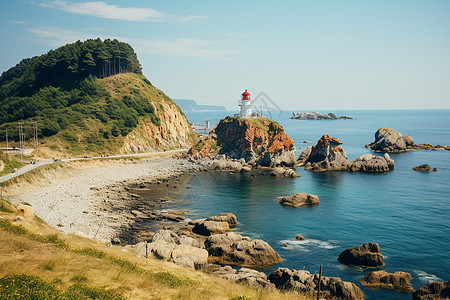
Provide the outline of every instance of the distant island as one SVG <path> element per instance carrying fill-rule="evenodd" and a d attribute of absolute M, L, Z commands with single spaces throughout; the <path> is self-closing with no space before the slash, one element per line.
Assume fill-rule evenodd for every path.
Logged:
<path fill-rule="evenodd" d="M 208 105 L 201 105 L 197 104 L 195 100 L 187 99 L 173 99 L 173 100 L 182 110 L 187 112 L 204 111 L 226 111 L 226 109 L 224 106 Z"/>
<path fill-rule="evenodd" d="M 353 119 L 352 117 L 344 116 L 338 116 L 333 113 L 323 114 L 316 112 L 307 112 L 303 113 L 293 112 L 293 117 L 292 115 L 291 119 L 310 120 L 328 120 L 347 119 Z"/>

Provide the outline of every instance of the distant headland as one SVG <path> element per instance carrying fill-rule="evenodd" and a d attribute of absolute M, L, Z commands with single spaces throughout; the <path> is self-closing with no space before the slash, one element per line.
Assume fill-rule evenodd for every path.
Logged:
<path fill-rule="evenodd" d="M 187 112 L 204 111 L 226 111 L 226 109 L 224 106 L 208 105 L 201 105 L 197 104 L 195 100 L 187 99 L 173 99 L 173 100 L 182 110 Z"/>

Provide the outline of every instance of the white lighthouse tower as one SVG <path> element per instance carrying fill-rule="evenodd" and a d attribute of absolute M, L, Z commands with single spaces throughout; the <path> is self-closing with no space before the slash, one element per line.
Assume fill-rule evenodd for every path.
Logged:
<path fill-rule="evenodd" d="M 242 97 L 240 103 L 240 117 L 247 118 L 251 118 L 252 116 L 252 103 L 250 98 L 250 94 L 246 89 L 245 91 L 242 95 Z"/>

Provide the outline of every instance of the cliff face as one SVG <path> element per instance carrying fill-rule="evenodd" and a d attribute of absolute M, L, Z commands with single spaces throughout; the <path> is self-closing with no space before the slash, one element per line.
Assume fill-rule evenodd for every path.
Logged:
<path fill-rule="evenodd" d="M 239 159 L 243 158 L 248 162 L 254 162 L 264 166 L 275 166 L 279 165 L 292 166 L 295 164 L 295 148 L 293 140 L 287 135 L 280 124 L 267 118 L 250 119 L 242 118 L 227 117 L 222 119 L 210 136 L 216 138 L 217 151 L 230 157 Z M 208 139 L 204 139 L 201 145 L 197 145 L 193 148 L 201 153 L 204 146 L 209 144 Z"/>
<path fill-rule="evenodd" d="M 140 120 L 136 128 L 132 130 L 129 134 L 125 136 L 121 145 L 119 152 L 124 153 L 143 151 L 145 152 L 164 149 L 187 148 L 193 144 L 196 140 L 196 135 L 189 124 L 187 119 L 179 107 L 167 96 L 160 90 L 143 82 L 139 76 L 127 74 L 118 75 L 102 79 L 104 85 L 110 93 L 112 97 L 122 97 L 123 91 L 134 91 L 139 90 L 139 94 L 146 98 L 151 103 L 155 110 L 154 114 L 157 119 L 156 123 L 154 119 L 148 118 L 144 118 Z"/>

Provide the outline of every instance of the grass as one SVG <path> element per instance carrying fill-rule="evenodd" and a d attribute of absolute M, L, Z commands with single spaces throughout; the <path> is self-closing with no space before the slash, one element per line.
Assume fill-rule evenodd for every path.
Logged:
<path fill-rule="evenodd" d="M 56 288 L 55 284 L 47 282 L 39 276 L 23 274 L 10 274 L 0 278 L 0 298 L 6 300 L 30 299 L 43 300 L 51 299 L 72 300 L 90 299 L 115 300 L 119 300 L 126 299 L 122 294 L 111 291 L 108 291 L 102 288 L 89 286 L 84 284 L 80 284 L 80 280 L 73 280 L 78 282 L 74 284 L 66 291 L 62 291 Z"/>
<path fill-rule="evenodd" d="M 0 172 L 0 176 L 2 176 L 7 175 L 12 173 L 12 170 L 16 168 L 19 169 L 24 166 L 26 165 L 12 158 L 7 154 L 2 154 L 0 158 L 0 160 L 2 160 L 4 164 L 4 169 Z"/>
<path fill-rule="evenodd" d="M 73 250 L 74 252 L 82 254 L 87 255 L 98 258 L 102 258 L 106 256 L 106 254 L 105 252 L 92 247 L 84 247 L 86 248 L 79 249 L 75 249 Z"/>
<path fill-rule="evenodd" d="M 35 241 L 47 244 L 52 244 L 58 247 L 63 248 L 67 247 L 66 243 L 60 238 L 59 238 L 57 234 L 46 235 L 42 235 L 30 232 L 21 225 L 16 225 L 12 224 L 8 221 L 0 218 L 0 228 L 1 228 L 9 232 L 17 235 L 26 236 L 31 239 Z"/>

